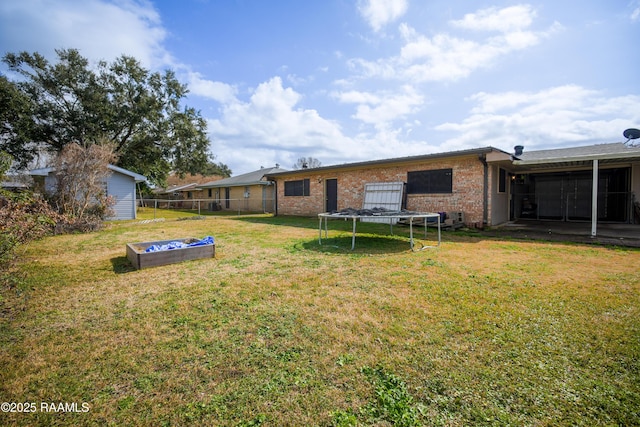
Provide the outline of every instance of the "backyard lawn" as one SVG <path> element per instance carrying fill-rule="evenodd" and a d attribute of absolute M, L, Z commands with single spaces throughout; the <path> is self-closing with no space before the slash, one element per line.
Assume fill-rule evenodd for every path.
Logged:
<path fill-rule="evenodd" d="M 355 249 L 351 251 L 351 222 L 331 221 L 328 239 L 318 244 L 318 219 L 264 216 L 217 216 L 177 218 L 181 213 L 155 212 L 163 221 L 112 223 L 97 233 L 54 236 L 32 243 L 21 251 L 19 264 L 0 293 L 0 389 L 2 426 L 115 426 L 248 425 L 282 426 L 415 425 L 438 426 L 625 426 L 640 425 L 640 253 L 639 249 L 490 237 L 477 232 L 444 232 L 441 246 L 413 252 L 409 249 L 407 228 L 395 227 L 391 236 L 387 225 L 361 223 Z M 124 256 L 126 243 L 214 235 L 217 257 L 135 271 Z M 153 219 L 153 211 L 141 216 Z"/>

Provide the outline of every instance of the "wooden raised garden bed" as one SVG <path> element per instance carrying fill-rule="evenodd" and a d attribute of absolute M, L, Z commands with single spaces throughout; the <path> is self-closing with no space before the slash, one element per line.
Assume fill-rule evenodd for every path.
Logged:
<path fill-rule="evenodd" d="M 127 257 L 136 269 L 140 269 L 202 258 L 211 258 L 215 257 L 215 244 L 210 244 L 165 250 L 154 252 L 145 252 L 147 248 L 153 245 L 163 246 L 175 242 L 181 242 L 187 244 L 198 242 L 200 239 L 192 238 L 181 238 L 168 240 L 148 242 L 130 243 L 126 245 L 126 249 Z"/>

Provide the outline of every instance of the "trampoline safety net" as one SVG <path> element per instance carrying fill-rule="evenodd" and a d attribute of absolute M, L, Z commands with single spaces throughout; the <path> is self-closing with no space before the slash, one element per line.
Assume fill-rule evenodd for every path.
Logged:
<path fill-rule="evenodd" d="M 404 182 L 380 182 L 376 183 L 365 183 L 365 189 L 362 209 L 370 209 L 381 208 L 385 210 L 398 212 L 402 210 L 402 205 L 404 186 Z M 394 225 L 398 222 L 398 218 L 370 217 L 360 219 L 361 222 L 373 222 L 390 224 Z"/>

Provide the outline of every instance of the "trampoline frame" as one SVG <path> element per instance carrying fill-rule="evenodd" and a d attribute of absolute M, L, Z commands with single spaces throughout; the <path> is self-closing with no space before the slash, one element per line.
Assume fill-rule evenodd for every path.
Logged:
<path fill-rule="evenodd" d="M 318 213 L 319 223 L 319 244 L 322 245 L 322 226 L 324 221 L 325 240 L 328 238 L 328 226 L 327 224 L 329 219 L 341 219 L 345 220 L 350 219 L 353 221 L 352 234 L 352 243 L 351 250 L 354 250 L 355 246 L 357 219 L 374 218 L 383 219 L 388 218 L 391 228 L 391 232 L 393 235 L 393 223 L 392 219 L 406 219 L 409 221 L 410 233 L 410 247 L 412 251 L 416 251 L 415 248 L 413 233 L 413 221 L 416 219 L 424 219 L 424 227 L 425 239 L 427 236 L 427 218 L 437 218 L 437 228 L 438 242 L 436 246 L 423 246 L 420 250 L 428 248 L 438 247 L 441 242 L 441 225 L 440 221 L 441 215 L 438 213 L 396 213 L 365 215 L 358 215 L 335 213 Z"/>

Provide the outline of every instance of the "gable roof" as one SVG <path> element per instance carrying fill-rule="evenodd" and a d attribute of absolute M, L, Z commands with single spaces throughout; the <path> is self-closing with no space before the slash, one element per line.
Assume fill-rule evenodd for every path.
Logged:
<path fill-rule="evenodd" d="M 147 180 L 148 179 L 144 176 L 123 168 L 113 165 L 109 164 L 108 166 L 111 170 L 131 177 L 134 178 L 135 182 L 143 182 Z"/>
<path fill-rule="evenodd" d="M 265 176 L 275 173 L 287 171 L 277 166 L 276 167 L 266 168 L 262 168 L 258 170 L 240 175 L 210 182 L 196 186 L 200 189 L 209 188 L 230 187 L 237 186 L 260 185 L 268 185 L 271 183 L 267 180 L 265 180 Z"/>
<path fill-rule="evenodd" d="M 109 164 L 108 167 L 111 170 L 133 178 L 137 182 L 143 182 L 148 179 L 144 176 L 128 170 L 114 165 Z M 55 171 L 55 168 L 51 167 L 44 168 L 34 169 L 29 172 L 30 176 L 47 176 L 51 173 Z"/>

